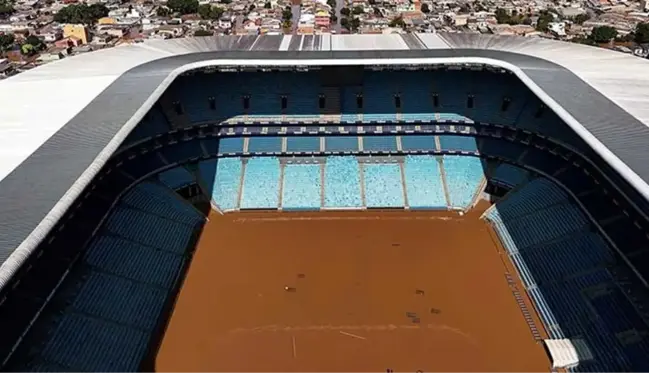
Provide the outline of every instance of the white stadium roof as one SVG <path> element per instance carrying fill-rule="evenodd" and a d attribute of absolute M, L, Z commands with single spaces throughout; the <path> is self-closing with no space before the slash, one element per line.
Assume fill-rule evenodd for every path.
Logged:
<path fill-rule="evenodd" d="M 509 69 L 522 80 L 632 185 L 649 200 L 649 92 L 649 61 L 616 52 L 579 45 L 533 38 L 502 37 L 471 34 L 393 34 L 389 35 L 256 36 L 227 36 L 154 41 L 102 50 L 54 62 L 0 82 L 0 198 L 0 289 L 4 286 L 15 271 L 36 247 L 171 82 L 179 73 L 199 66 L 216 65 L 334 65 L 484 63 Z"/>

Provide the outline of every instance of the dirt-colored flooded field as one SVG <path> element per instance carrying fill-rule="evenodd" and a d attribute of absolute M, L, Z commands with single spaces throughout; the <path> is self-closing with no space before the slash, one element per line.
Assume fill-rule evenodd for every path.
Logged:
<path fill-rule="evenodd" d="M 549 371 L 549 361 L 541 345 L 535 342 L 505 278 L 506 264 L 486 224 L 473 214 L 462 217 L 449 213 L 389 211 L 300 213 L 260 212 L 212 214 L 204 230 L 155 360 L 157 371 L 383 371 L 390 369 L 397 371 Z"/>

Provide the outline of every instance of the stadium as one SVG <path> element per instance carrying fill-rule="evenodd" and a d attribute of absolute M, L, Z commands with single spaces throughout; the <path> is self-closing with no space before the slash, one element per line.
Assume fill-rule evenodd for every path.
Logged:
<path fill-rule="evenodd" d="M 391 35 L 234 36 L 154 41 L 108 49 L 57 61 L 0 82 L 0 217 L 0 360 L 7 371 L 648 371 L 649 351 L 647 277 L 649 270 L 649 153 L 647 61 L 607 50 L 540 39 L 440 33 Z"/>

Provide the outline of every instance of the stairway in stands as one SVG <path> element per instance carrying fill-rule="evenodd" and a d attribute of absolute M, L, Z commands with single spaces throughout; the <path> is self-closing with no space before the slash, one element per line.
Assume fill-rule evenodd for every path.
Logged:
<path fill-rule="evenodd" d="M 169 93 L 165 93 L 160 97 L 159 102 L 163 112 L 169 122 L 173 128 L 181 128 L 190 126 L 191 124 L 188 118 L 185 114 L 179 115 L 174 109 L 174 99 Z"/>
<path fill-rule="evenodd" d="M 323 86 L 321 92 L 326 98 L 325 103 L 325 107 L 321 111 L 322 116 L 339 115 L 341 112 L 341 107 L 340 88 L 336 86 L 329 87 Z"/>

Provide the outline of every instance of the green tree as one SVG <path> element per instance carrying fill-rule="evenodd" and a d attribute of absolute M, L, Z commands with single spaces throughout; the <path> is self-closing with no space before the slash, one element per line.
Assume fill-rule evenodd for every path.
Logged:
<path fill-rule="evenodd" d="M 232 0 L 220 0 L 220 3 L 228 5 L 227 4 L 233 3 L 232 2 Z"/>
<path fill-rule="evenodd" d="M 364 11 L 363 7 L 359 6 L 357 6 L 353 8 L 352 13 L 355 15 L 359 15 L 364 13 Z"/>
<path fill-rule="evenodd" d="M 198 0 L 167 0 L 167 7 L 171 9 L 173 12 L 178 13 L 182 15 L 188 14 L 197 13 L 199 6 Z"/>
<path fill-rule="evenodd" d="M 0 18 L 4 18 L 14 13 L 15 11 L 14 7 L 13 6 L 13 2 L 9 0 L 0 0 Z"/>
<path fill-rule="evenodd" d="M 605 43 L 610 41 L 616 37 L 618 33 L 616 29 L 612 27 L 608 26 L 599 26 L 593 28 L 590 35 L 589 34 L 589 38 L 596 43 Z"/>
<path fill-rule="evenodd" d="M 59 10 L 54 16 L 54 21 L 61 23 L 68 23 L 92 25 L 100 18 L 108 16 L 109 10 L 104 4 L 94 4 L 89 6 L 86 4 L 73 4 Z"/>
<path fill-rule="evenodd" d="M 351 12 L 349 8 L 343 7 L 342 9 L 341 7 L 340 13 L 345 16 L 350 16 Z"/>
<path fill-rule="evenodd" d="M 405 27 L 405 23 L 402 17 L 400 16 L 390 21 L 389 26 L 392 27 L 399 27 L 403 28 Z"/>
<path fill-rule="evenodd" d="M 28 35 L 25 40 L 25 44 L 29 44 L 33 46 L 37 51 L 43 50 L 46 46 L 45 45 L 41 39 L 34 35 Z"/>
<path fill-rule="evenodd" d="M 575 16 L 573 21 L 578 24 L 582 24 L 586 21 L 590 19 L 590 16 L 587 14 L 589 13 L 585 13 Z"/>
<path fill-rule="evenodd" d="M 637 24 L 634 33 L 635 38 L 635 42 L 640 43 L 649 43 L 649 23 L 642 23 L 642 22 Z"/>
<path fill-rule="evenodd" d="M 12 48 L 15 42 L 15 38 L 13 34 L 0 34 L 0 52 L 2 52 L 8 50 Z"/>
<path fill-rule="evenodd" d="M 554 14 L 548 11 L 541 11 L 537 23 L 536 30 L 539 31 L 543 32 L 547 32 L 549 23 L 554 21 Z"/>
<path fill-rule="evenodd" d="M 425 3 L 421 5 L 421 11 L 424 13 L 430 13 L 431 10 L 430 9 L 428 4 L 426 3 Z"/>
<path fill-rule="evenodd" d="M 332 8 L 335 8 L 336 6 L 336 0 L 327 0 L 327 4 Z"/>
<path fill-rule="evenodd" d="M 156 9 L 156 15 L 162 17 L 167 17 L 171 15 L 171 11 L 170 9 L 166 7 L 161 6 Z"/>
<path fill-rule="evenodd" d="M 498 24 L 505 24 L 509 23 L 510 19 L 510 15 L 507 12 L 507 11 L 501 8 L 497 8 L 495 12 L 495 16 Z"/>
<path fill-rule="evenodd" d="M 344 17 L 340 19 L 340 24 L 343 28 L 350 29 L 349 20 L 348 18 Z"/>
<path fill-rule="evenodd" d="M 271 6 L 271 2 L 265 2 L 264 7 L 266 9 L 271 9 L 272 5 Z"/>
<path fill-rule="evenodd" d="M 203 4 L 198 7 L 198 13 L 202 19 L 207 20 L 216 20 L 220 18 L 224 11 L 222 8 L 208 4 Z"/>
<path fill-rule="evenodd" d="M 213 36 L 213 31 L 209 30 L 207 30 L 199 29 L 194 32 L 194 36 L 200 37 L 209 36 Z M 210 4 L 205 4 L 208 5 Z"/>
<path fill-rule="evenodd" d="M 283 11 L 282 13 L 282 17 L 283 21 L 291 21 L 291 20 L 293 16 L 292 11 L 290 6 L 287 6 Z"/>
<path fill-rule="evenodd" d="M 350 21 L 350 26 L 352 31 L 357 31 L 360 26 L 360 19 L 356 18 L 358 17 L 353 17 Z"/>
<path fill-rule="evenodd" d="M 28 56 L 32 56 L 36 54 L 36 50 L 33 45 L 29 44 L 23 44 L 21 47 L 21 53 L 24 55 Z"/>

